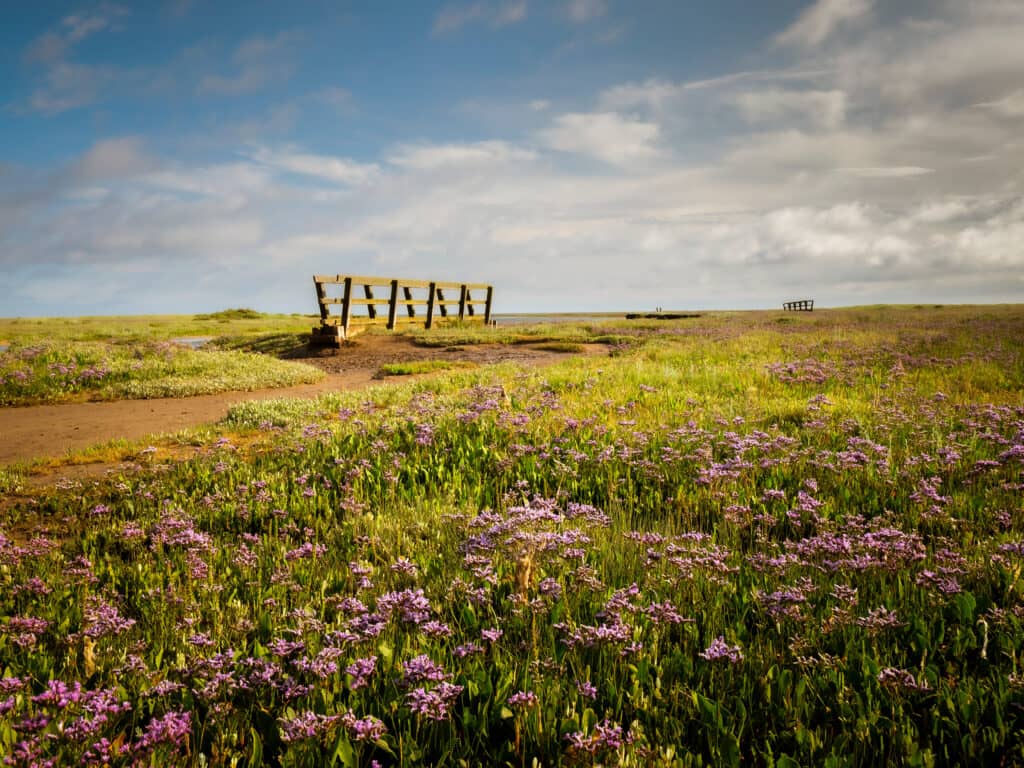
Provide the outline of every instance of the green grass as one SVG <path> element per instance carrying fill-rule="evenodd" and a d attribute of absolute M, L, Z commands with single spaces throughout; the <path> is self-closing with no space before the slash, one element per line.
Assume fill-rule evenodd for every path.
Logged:
<path fill-rule="evenodd" d="M 311 327 L 319 324 L 319 316 L 252 313 L 252 310 L 227 310 L 223 312 L 200 315 L 105 316 L 62 318 L 0 318 L 0 341 L 29 345 L 53 341 L 75 342 L 90 341 L 165 341 L 182 337 L 206 337 L 266 333 L 308 333 Z"/>
<path fill-rule="evenodd" d="M 560 353 L 579 353 L 585 350 L 583 345 L 578 343 L 561 341 L 559 342 L 547 342 L 534 345 L 535 349 Z"/>
<path fill-rule="evenodd" d="M 380 369 L 380 374 L 386 376 L 402 376 L 413 375 L 460 369 L 466 369 L 476 367 L 475 363 L 464 361 L 430 360 L 404 362 L 383 364 Z"/>
<path fill-rule="evenodd" d="M 314 382 L 325 376 L 319 369 L 304 364 L 284 362 L 268 356 L 231 351 L 197 350 L 165 342 L 50 342 L 32 345 L 14 342 L 6 352 L 0 353 L 0 405 L 18 405 L 75 400 L 102 400 L 180 397 L 234 390 L 251 390 Z"/>
<path fill-rule="evenodd" d="M 619 324 L 586 331 L 636 339 L 613 358 L 574 357 L 544 369 L 485 367 L 319 398 L 240 404 L 220 426 L 255 442 L 209 436 L 188 460 L 97 488 L 54 490 L 0 522 L 0 667 L 12 701 L 0 711 L 0 753 L 20 742 L 58 764 L 88 764 L 87 751 L 108 739 L 106 763 L 202 766 L 526 765 L 577 766 L 1010 765 L 1024 763 L 1024 509 L 1021 505 L 1024 403 L 1024 307 L 857 308 L 777 323 L 782 312 L 724 313 L 695 322 Z M 103 699 L 126 704 L 94 723 L 85 704 Z M 44 692 L 58 682 L 87 692 L 67 702 Z M 187 717 L 187 737 L 173 739 L 165 719 Z M 445 694 L 434 710 L 418 714 L 419 701 Z"/>

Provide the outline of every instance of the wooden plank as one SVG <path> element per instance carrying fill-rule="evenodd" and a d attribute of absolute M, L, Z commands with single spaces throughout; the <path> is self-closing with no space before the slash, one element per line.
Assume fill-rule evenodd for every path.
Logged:
<path fill-rule="evenodd" d="M 379 298 L 354 298 L 349 301 L 354 306 L 366 306 L 371 307 L 388 303 L 387 299 Z M 364 285 L 364 289 L 368 287 Z"/>
<path fill-rule="evenodd" d="M 424 325 L 425 329 L 430 329 L 432 325 L 434 310 L 434 305 L 436 289 L 435 284 L 431 283 L 428 289 L 427 308 L 427 312 Z"/>
<path fill-rule="evenodd" d="M 345 280 L 350 279 L 354 284 L 361 285 L 386 286 L 390 285 L 394 278 L 372 276 L 340 275 L 314 275 L 314 281 L 325 284 L 343 284 Z M 408 286 L 414 288 L 429 288 L 430 283 L 434 282 L 435 286 L 449 289 L 458 288 L 464 285 L 471 290 L 484 290 L 492 285 L 485 283 L 463 283 L 455 281 L 439 281 L 398 279 L 401 286 Z"/>
<path fill-rule="evenodd" d="M 443 286 L 439 284 L 436 288 L 435 302 L 439 309 L 442 318 L 447 317 L 447 306 L 448 302 L 444 299 Z"/>
<path fill-rule="evenodd" d="M 365 301 L 371 302 L 367 306 L 368 313 L 371 318 L 376 318 L 376 310 L 373 292 L 370 284 L 364 284 L 363 287 L 364 291 Z"/>
<path fill-rule="evenodd" d="M 472 299 L 470 291 L 471 289 L 467 286 L 465 299 L 466 299 L 465 303 L 468 315 L 471 319 L 475 315 L 474 306 L 476 302 Z"/>
<path fill-rule="evenodd" d="M 491 286 L 487 284 L 481 283 L 469 283 L 441 281 L 434 281 L 436 287 L 447 289 L 460 289 L 464 285 L 471 290 L 483 290 Z"/>
<path fill-rule="evenodd" d="M 329 316 L 329 311 L 324 303 L 326 296 L 326 292 L 322 283 L 318 282 L 314 277 L 314 283 L 319 305 L 321 320 L 323 322 L 327 320 Z"/>
<path fill-rule="evenodd" d="M 390 284 L 390 293 L 387 328 L 392 330 L 395 326 L 397 305 L 398 289 L 398 280 L 392 280 Z"/>
<path fill-rule="evenodd" d="M 389 304 L 388 299 L 380 298 L 367 299 L 363 298 L 353 298 L 349 300 L 350 306 L 371 306 Z M 398 299 L 398 304 L 427 305 L 428 299 Z M 323 300 L 325 304 L 344 304 L 344 297 L 334 298 L 329 297 Z M 448 302 L 451 303 L 459 303 L 457 302 Z"/>
<path fill-rule="evenodd" d="M 349 325 L 351 305 L 350 306 L 352 282 L 351 278 L 344 279 L 344 287 L 342 311 L 340 326 L 342 330 L 341 337 L 346 339 Z"/>
<path fill-rule="evenodd" d="M 414 305 L 415 301 L 413 298 L 411 288 L 403 283 L 403 294 L 405 299 L 402 303 L 406 305 L 407 312 L 409 317 L 415 317 L 415 310 Z"/>

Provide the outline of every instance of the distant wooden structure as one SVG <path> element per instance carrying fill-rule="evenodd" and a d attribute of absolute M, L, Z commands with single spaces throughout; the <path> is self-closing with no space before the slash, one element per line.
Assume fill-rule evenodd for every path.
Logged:
<path fill-rule="evenodd" d="M 629 320 L 642 319 L 667 320 L 687 319 L 692 318 L 699 318 L 703 316 L 699 313 L 662 312 L 651 313 L 627 313 L 625 317 Z"/>
<path fill-rule="evenodd" d="M 429 329 L 438 321 L 452 320 L 490 323 L 493 292 L 493 286 L 488 284 L 413 280 L 345 275 L 314 275 L 314 281 L 321 319 L 321 327 L 313 329 L 313 343 L 337 344 L 370 326 L 383 326 L 390 330 L 403 326 L 419 326 Z M 340 313 L 331 311 L 331 307 L 340 307 Z"/>
<path fill-rule="evenodd" d="M 813 311 L 814 301 L 810 299 L 805 299 L 787 302 L 783 302 L 783 306 L 784 310 L 789 311 Z"/>

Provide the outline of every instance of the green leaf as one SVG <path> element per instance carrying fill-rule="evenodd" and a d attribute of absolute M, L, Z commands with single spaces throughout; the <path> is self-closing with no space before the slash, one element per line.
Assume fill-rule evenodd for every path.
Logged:
<path fill-rule="evenodd" d="M 332 760 L 332 762 L 338 762 L 346 768 L 356 768 L 357 764 L 356 755 L 345 731 L 341 729 Z"/>

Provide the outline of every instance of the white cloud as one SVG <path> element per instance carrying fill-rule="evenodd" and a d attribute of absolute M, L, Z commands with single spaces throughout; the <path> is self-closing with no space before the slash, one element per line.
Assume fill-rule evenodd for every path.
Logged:
<path fill-rule="evenodd" d="M 483 17 L 484 11 L 484 3 L 479 2 L 468 5 L 448 5 L 442 8 L 435 18 L 432 30 L 434 35 L 441 35 L 458 30 L 467 24 Z"/>
<path fill-rule="evenodd" d="M 353 100 L 353 96 L 350 90 L 337 86 L 328 86 L 316 92 L 314 95 L 317 100 L 336 109 L 346 109 L 352 106 Z"/>
<path fill-rule="evenodd" d="M 101 14 L 75 14 L 65 17 L 62 21 L 62 26 L 65 30 L 67 39 L 71 42 L 77 42 L 84 39 L 92 34 L 108 27 L 111 22 L 110 16 Z"/>
<path fill-rule="evenodd" d="M 396 166 L 424 171 L 442 168 L 449 168 L 530 161 L 535 157 L 535 153 L 501 141 L 486 141 L 469 144 L 421 145 L 400 145 L 388 158 L 388 162 Z"/>
<path fill-rule="evenodd" d="M 608 9 L 606 0 L 569 0 L 566 7 L 566 12 L 569 19 L 577 23 L 582 23 L 587 22 L 605 15 Z"/>
<path fill-rule="evenodd" d="M 434 19 L 431 33 L 436 37 L 455 32 L 468 25 L 476 23 L 485 23 L 494 28 L 498 28 L 521 22 L 526 18 L 528 11 L 527 0 L 507 0 L 499 3 L 476 2 L 469 4 L 450 4 L 442 7 Z"/>
<path fill-rule="evenodd" d="M 975 106 L 987 108 L 1000 115 L 1009 118 L 1015 118 L 1024 117 L 1024 89 L 1019 89 L 998 100 L 979 103 Z"/>
<path fill-rule="evenodd" d="M 528 8 L 526 0 L 518 0 L 511 2 L 507 2 L 497 8 L 494 20 L 495 26 L 502 26 L 517 23 L 522 21 L 526 18 Z"/>
<path fill-rule="evenodd" d="M 813 4 L 804 10 L 793 23 L 775 38 L 779 44 L 806 47 L 814 47 L 820 45 L 834 33 L 843 24 L 866 15 L 871 9 L 873 0 L 816 0 Z"/>
<path fill-rule="evenodd" d="M 27 63 L 41 65 L 43 69 L 41 80 L 33 89 L 26 107 L 30 110 L 52 115 L 91 104 L 98 100 L 100 94 L 115 84 L 127 78 L 129 74 L 112 67 L 88 65 L 73 61 L 71 57 L 77 44 L 96 33 L 113 28 L 116 19 L 127 14 L 127 10 L 116 5 L 104 4 L 93 13 L 70 15 L 62 19 L 55 29 L 40 36 L 26 49 L 24 58 Z"/>
<path fill-rule="evenodd" d="M 934 169 L 915 166 L 891 166 L 889 167 L 847 167 L 837 169 L 842 173 L 863 178 L 904 178 L 933 173 Z"/>
<path fill-rule="evenodd" d="M 330 182 L 351 185 L 363 184 L 373 178 L 379 171 L 379 165 L 360 163 L 351 159 L 300 152 L 293 148 L 286 148 L 282 150 L 272 150 L 261 146 L 253 155 L 253 158 L 264 165 L 291 173 L 319 178 Z"/>
<path fill-rule="evenodd" d="M 972 209 L 966 200 L 953 200 L 931 201 L 921 204 L 909 214 L 908 219 L 911 225 L 920 223 L 931 224 L 939 224 L 955 220 L 969 213 Z"/>
<path fill-rule="evenodd" d="M 74 162 L 72 169 L 72 176 L 76 181 L 89 182 L 139 175 L 155 168 L 158 161 L 144 152 L 142 140 L 137 137 L 121 137 L 99 141 Z"/>
<path fill-rule="evenodd" d="M 615 166 L 629 167 L 648 162 L 658 156 L 659 152 L 656 144 L 660 133 L 659 124 L 622 116 L 614 112 L 569 113 L 558 116 L 551 125 L 538 134 L 542 142 L 550 148 L 561 151 L 590 156 Z"/>
<path fill-rule="evenodd" d="M 273 81 L 289 79 L 294 68 L 291 59 L 293 49 L 301 37 L 293 31 L 282 31 L 273 38 L 255 37 L 244 40 L 237 47 L 232 56 L 234 71 L 230 74 L 205 74 L 200 78 L 197 89 L 200 94 L 219 95 L 237 95 L 258 90 Z"/>
<path fill-rule="evenodd" d="M 774 88 L 754 91 L 747 91 L 734 95 L 733 101 L 746 120 L 752 123 L 775 122 L 797 123 L 806 122 L 819 127 L 831 129 L 840 127 L 844 122 L 846 111 L 846 94 L 840 90 L 819 91 L 815 90 L 785 90 Z"/>

